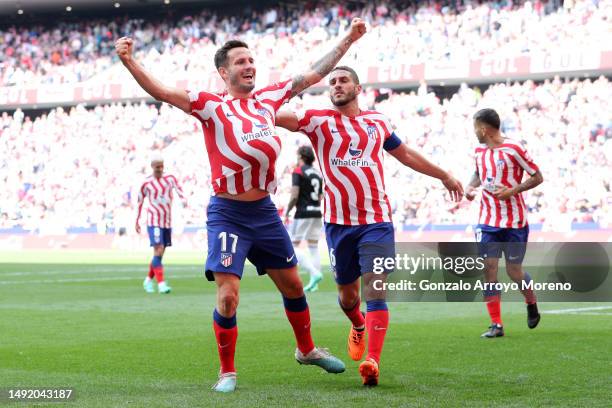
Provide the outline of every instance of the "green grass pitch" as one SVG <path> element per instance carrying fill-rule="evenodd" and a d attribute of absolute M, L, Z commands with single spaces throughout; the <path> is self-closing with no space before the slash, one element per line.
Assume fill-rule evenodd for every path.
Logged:
<path fill-rule="evenodd" d="M 345 349 L 349 323 L 338 307 L 332 278 L 327 274 L 320 291 L 308 296 L 313 320 L 313 335 L 317 344 L 328 348 L 347 363 L 347 372 L 337 375 L 327 374 L 315 367 L 297 365 L 293 357 L 295 343 L 283 310 L 281 298 L 268 277 L 257 278 L 253 268 L 248 268 L 243 279 L 238 317 L 239 335 L 237 349 L 238 389 L 233 395 L 218 395 L 209 390 L 217 377 L 218 363 L 211 321 L 216 288 L 202 277 L 201 256 L 168 253 L 165 272 L 174 292 L 169 295 L 145 294 L 141 286 L 149 253 L 124 256 L 72 253 L 57 255 L 46 253 L 0 254 L 0 388 L 67 387 L 75 389 L 75 401 L 44 406 L 93 407 L 333 406 L 440 407 L 609 407 L 612 395 L 612 304 L 542 304 L 541 310 L 606 306 L 611 308 L 597 313 L 544 314 L 539 328 L 530 331 L 526 326 L 524 304 L 507 302 L 501 306 L 508 337 L 492 340 L 478 338 L 489 323 L 482 303 L 451 304 L 431 303 L 390 304 L 391 322 L 382 358 L 380 386 L 370 390 L 361 386 L 356 363 L 348 359 Z M 0 406 L 28 406 L 1 401 Z"/>

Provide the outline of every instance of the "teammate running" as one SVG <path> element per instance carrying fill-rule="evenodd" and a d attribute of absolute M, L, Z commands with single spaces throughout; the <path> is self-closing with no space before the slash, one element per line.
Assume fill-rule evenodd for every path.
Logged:
<path fill-rule="evenodd" d="M 298 150 L 298 165 L 294 170 L 292 176 L 292 186 L 290 199 L 287 206 L 285 223 L 288 224 L 290 211 L 296 206 L 294 221 L 291 228 L 291 236 L 298 262 L 309 272 L 310 278 L 309 283 L 304 287 L 304 291 L 311 292 L 318 290 L 318 284 L 322 279 L 318 244 L 322 229 L 322 216 L 320 203 L 322 196 L 323 181 L 319 171 L 312 165 L 315 159 L 314 152 L 310 146 L 301 146 Z M 310 256 L 298 249 L 302 240 L 307 240 Z"/>
<path fill-rule="evenodd" d="M 480 256 L 485 257 L 485 283 L 497 283 L 498 265 L 502 252 L 505 254 L 507 275 L 515 282 L 519 284 L 527 305 L 527 322 L 530 329 L 536 328 L 540 320 L 535 294 L 532 289 L 527 288 L 523 289 L 522 282 L 530 282 L 531 278 L 521 267 L 526 252 L 529 230 L 527 219 L 527 209 L 521 193 L 534 188 L 543 182 L 543 177 L 539 169 L 520 142 L 504 137 L 500 131 L 500 117 L 494 109 L 482 109 L 473 116 L 474 131 L 480 145 L 475 150 L 475 171 L 465 191 L 466 198 L 471 201 L 475 198 L 475 189 L 482 185 L 479 221 L 476 231 L 476 240 L 479 244 Z M 484 292 L 484 297 L 491 320 L 491 327 L 480 337 L 491 338 L 505 336 L 500 309 L 501 292 L 493 287 Z M 522 181 L 525 170 L 531 176 Z"/>
<path fill-rule="evenodd" d="M 459 201 L 463 192 L 461 184 L 446 172 L 403 143 L 395 133 L 389 119 L 378 111 L 361 111 L 357 99 L 362 90 L 357 74 L 351 67 L 342 66 L 334 68 L 329 77 L 329 92 L 333 107 L 325 109 L 311 109 L 296 113 L 281 111 L 277 117 L 277 124 L 291 131 L 300 131 L 307 135 L 313 144 L 325 180 L 325 229 L 331 265 L 338 287 L 340 306 L 352 323 L 348 339 L 348 353 L 353 360 L 358 361 L 364 356 L 367 332 L 368 353 L 366 359 L 358 366 L 364 385 L 374 386 L 378 384 L 380 358 L 389 319 L 385 293 L 374 289 L 373 280 L 385 280 L 385 275 L 373 274 L 373 259 L 379 257 L 395 257 L 394 232 L 391 215 L 391 209 L 385 190 L 383 167 L 383 149 L 403 164 L 419 172 L 441 180 L 455 201 Z M 360 277 L 363 277 L 364 293 L 367 306 L 365 318 L 360 309 Z"/>
<path fill-rule="evenodd" d="M 352 22 L 349 33 L 328 53 L 303 74 L 267 87 L 254 91 L 256 74 L 255 61 L 246 43 L 235 40 L 227 41 L 215 54 L 215 65 L 227 88 L 224 93 L 196 92 L 165 86 L 149 74 L 132 56 L 133 39 L 124 37 L 116 41 L 116 50 L 122 62 L 143 89 L 157 100 L 169 103 L 194 116 L 201 122 L 212 173 L 212 185 L 215 195 L 211 198 L 207 214 L 208 255 L 205 271 L 207 278 L 217 283 L 217 306 L 213 315 L 215 332 L 221 366 L 219 379 L 212 389 L 222 392 L 234 392 L 236 385 L 234 358 L 237 335 L 236 316 L 239 289 L 244 263 L 247 258 L 256 266 L 258 274 L 268 274 L 282 294 L 286 313 L 298 342 L 295 357 L 300 364 L 315 364 L 334 374 L 345 370 L 344 364 L 324 349 L 316 348 L 311 337 L 310 314 L 297 269 L 294 251 L 288 234 L 269 195 L 276 191 L 275 163 L 280 150 L 280 140 L 275 129 L 275 118 L 280 105 L 310 86 L 317 83 L 328 74 L 353 43 L 365 33 L 365 23 L 356 17 Z"/>
<path fill-rule="evenodd" d="M 150 162 L 154 173 L 141 185 L 138 196 L 138 210 L 135 228 L 140 235 L 141 229 L 139 222 L 145 197 L 149 199 L 149 206 L 147 212 L 147 227 L 150 243 L 154 250 L 154 255 L 149 267 L 149 272 L 143 283 L 144 290 L 148 293 L 154 293 L 153 277 L 157 279 L 159 293 L 170 293 L 171 289 L 164 279 L 164 268 L 161 261 L 167 247 L 172 245 L 171 238 L 172 229 L 171 214 L 174 189 L 181 199 L 185 208 L 187 204 L 183 192 L 175 176 L 171 175 L 164 175 L 164 163 L 162 157 L 156 157 Z"/>

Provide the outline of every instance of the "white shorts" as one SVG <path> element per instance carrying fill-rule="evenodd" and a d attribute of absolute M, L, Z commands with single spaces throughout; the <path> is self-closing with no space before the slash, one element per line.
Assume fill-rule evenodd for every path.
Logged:
<path fill-rule="evenodd" d="M 291 238 L 293 242 L 305 240 L 314 241 L 318 241 L 321 235 L 322 231 L 322 218 L 318 217 L 314 218 L 298 218 L 293 221 L 290 232 Z"/>

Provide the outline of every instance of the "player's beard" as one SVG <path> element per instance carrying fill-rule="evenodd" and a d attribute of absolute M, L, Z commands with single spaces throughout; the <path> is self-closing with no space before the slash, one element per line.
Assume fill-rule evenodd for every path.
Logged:
<path fill-rule="evenodd" d="M 344 106 L 356 99 L 357 95 L 356 91 L 353 89 L 352 91 L 348 92 L 346 92 L 344 96 L 339 99 L 335 99 L 333 95 L 329 97 L 333 105 L 339 107 Z"/>
<path fill-rule="evenodd" d="M 241 83 L 242 75 L 241 73 L 235 73 L 237 74 L 232 74 L 230 77 L 230 85 L 232 88 L 236 88 L 241 92 L 248 93 L 246 92 L 251 92 L 255 87 L 255 76 L 253 76 L 253 82 L 254 83 L 250 84 Z"/>

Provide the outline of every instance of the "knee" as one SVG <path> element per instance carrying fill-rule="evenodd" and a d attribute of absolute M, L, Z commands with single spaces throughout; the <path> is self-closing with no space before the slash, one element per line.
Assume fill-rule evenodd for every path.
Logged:
<path fill-rule="evenodd" d="M 518 267 L 513 265 L 514 266 L 507 265 L 507 273 L 510 278 L 515 282 L 519 282 L 523 280 L 523 274 L 522 269 L 519 265 Z"/>
<path fill-rule="evenodd" d="M 218 300 L 218 308 L 220 313 L 225 316 L 233 316 L 236 312 L 239 300 L 238 292 L 232 289 L 228 290 L 223 290 L 219 293 Z"/>
<path fill-rule="evenodd" d="M 348 309 L 354 306 L 359 299 L 359 290 L 354 288 L 347 288 L 339 291 L 339 297 L 341 308 Z"/>
<path fill-rule="evenodd" d="M 298 298 L 304 296 L 303 286 L 301 281 L 298 277 L 298 279 L 293 280 L 286 285 L 283 291 L 283 295 L 288 298 Z"/>

